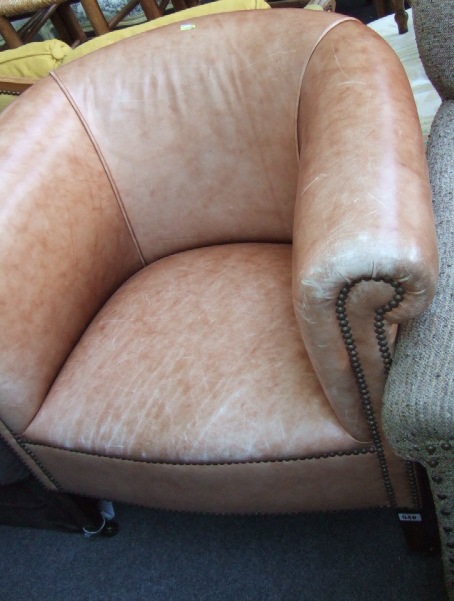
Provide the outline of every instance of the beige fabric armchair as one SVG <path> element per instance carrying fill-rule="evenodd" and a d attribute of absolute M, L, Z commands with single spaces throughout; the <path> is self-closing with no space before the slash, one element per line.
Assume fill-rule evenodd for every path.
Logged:
<path fill-rule="evenodd" d="M 404 457 L 421 463 L 428 472 L 437 513 L 449 599 L 454 601 L 454 459 L 453 318 L 454 281 L 453 277 L 454 227 L 454 49 L 452 33 L 454 26 L 454 11 L 451 3 L 434 3 L 424 0 L 416 0 L 412 3 L 416 38 L 420 55 L 428 76 L 443 100 L 432 124 L 427 151 L 440 251 L 440 277 L 435 300 L 429 310 L 402 328 L 395 360 L 386 391 L 384 416 L 387 433 L 395 449 Z"/>
<path fill-rule="evenodd" d="M 414 466 L 393 453 L 382 434 L 381 400 L 398 324 L 422 312 L 430 302 L 436 287 L 438 266 L 429 182 L 418 118 L 407 79 L 395 54 L 374 32 L 350 18 L 324 12 L 277 9 L 202 17 L 139 35 L 79 59 L 28 90 L 0 116 L 0 172 L 2 195 L 0 218 L 0 411 L 2 436 L 48 489 L 169 509 L 217 512 L 285 512 L 390 506 L 411 511 L 421 506 Z"/>

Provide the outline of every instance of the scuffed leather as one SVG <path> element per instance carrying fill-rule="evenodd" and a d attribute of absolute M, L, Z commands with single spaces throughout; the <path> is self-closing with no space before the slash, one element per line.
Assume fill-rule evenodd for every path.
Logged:
<path fill-rule="evenodd" d="M 2 197 L 0 208 L 0 417 L 30 454 L 41 480 L 74 492 L 168 508 L 219 511 L 281 511 L 368 506 L 388 503 L 375 454 L 365 451 L 357 439 L 368 440 L 356 390 L 334 316 L 334 301 L 343 283 L 364 275 L 387 274 L 405 280 L 406 299 L 391 321 L 409 318 L 428 304 L 436 282 L 436 258 L 429 190 L 420 132 L 409 87 L 391 51 L 366 28 L 340 15 L 285 9 L 204 17 L 183 30 L 176 24 L 123 41 L 65 66 L 18 98 L 0 117 L 0 170 Z M 374 307 L 388 300 L 388 285 L 363 283 L 354 290 L 348 309 L 375 398 L 379 402 L 384 379 L 370 322 Z M 404 463 L 385 448 L 399 504 L 411 505 Z"/>
<path fill-rule="evenodd" d="M 435 291 L 438 272 L 438 261 L 430 189 L 424 150 L 415 104 L 401 63 L 387 44 L 372 31 L 365 32 L 359 23 L 349 22 L 332 30 L 319 44 L 306 70 L 301 93 L 299 132 L 301 159 L 294 227 L 294 286 L 295 306 L 306 348 L 326 393 L 340 420 L 351 434 L 360 440 L 368 440 L 370 436 L 336 316 L 336 299 L 343 286 L 362 278 L 388 276 L 402 283 L 405 290 L 404 302 L 385 317 L 391 351 L 396 331 L 394 324 L 414 316 L 428 306 Z M 373 282 L 363 282 L 354 288 L 347 304 L 347 313 L 379 421 L 385 375 L 374 332 L 374 310 L 390 301 L 395 291 L 391 286 Z"/>
<path fill-rule="evenodd" d="M 57 71 L 54 75 L 73 103 L 96 143 L 108 169 L 147 263 L 175 252 L 212 244 L 248 241 L 291 241 L 298 168 L 296 119 L 302 74 L 317 42 L 331 28 L 347 19 L 339 15 L 322 18 L 317 14 L 290 24 L 287 12 L 275 11 L 272 18 L 262 18 L 261 11 L 243 11 L 234 15 L 216 15 L 194 19 L 195 28 L 183 31 L 178 23 L 134 37 L 134 58 L 128 52 L 131 46 L 120 42 L 125 51 L 112 62 L 111 54 L 104 49 Z M 98 109 L 106 104 L 106 98 L 119 98 L 116 111 Z"/>
<path fill-rule="evenodd" d="M 180 253 L 162 260 L 142 270 L 118 291 L 99 313 L 65 364 L 36 417 L 24 434 L 25 439 L 35 442 L 45 441 L 52 446 L 139 460 L 175 462 L 216 462 L 285 459 L 323 453 L 327 450 L 350 450 L 360 447 L 340 425 L 325 396 L 304 349 L 293 309 L 291 289 L 291 245 L 231 244 Z"/>
<path fill-rule="evenodd" d="M 34 417 L 58 372 L 92 317 L 118 286 L 132 273 L 140 267 L 140 262 L 102 166 L 85 131 L 70 106 L 53 81 L 48 79 L 32 87 L 25 101 L 11 104 L 0 121 L 1 193 L 0 218 L 0 268 L 1 278 L 0 317 L 0 417 L 15 431 L 20 433 Z"/>
<path fill-rule="evenodd" d="M 47 466 L 65 489 L 72 492 L 84 492 L 98 498 L 114 498 L 125 502 L 142 504 L 154 508 L 189 511 L 201 511 L 219 513 L 273 513 L 336 510 L 383 506 L 388 504 L 374 453 L 288 461 L 211 464 L 206 465 L 150 463 L 84 454 L 30 444 L 29 449 Z M 403 462 L 393 454 L 390 460 L 391 472 L 396 483 L 399 506 L 409 508 L 415 507 L 409 491 Z"/>

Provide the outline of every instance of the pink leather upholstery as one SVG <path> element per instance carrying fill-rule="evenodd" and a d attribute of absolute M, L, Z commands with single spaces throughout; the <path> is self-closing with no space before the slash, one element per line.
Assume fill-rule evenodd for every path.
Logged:
<path fill-rule="evenodd" d="M 409 85 L 396 56 L 372 31 L 341 15 L 286 9 L 217 15 L 196 19 L 188 29 L 177 24 L 130 38 L 71 63 L 32 88 L 0 115 L 0 174 L 3 200 L 0 215 L 0 405 L 1 431 L 48 487 L 160 507 L 210 511 L 288 511 L 361 507 L 393 503 L 383 483 L 390 477 L 397 505 L 410 508 L 419 502 L 406 465 L 383 443 L 385 467 L 364 409 L 336 317 L 337 297 L 344 286 L 358 280 L 348 296 L 347 311 L 378 420 L 385 375 L 374 329 L 374 311 L 390 301 L 398 285 L 404 288 L 402 303 L 386 315 L 384 335 L 392 349 L 397 323 L 422 311 L 431 300 L 437 280 L 437 255 L 423 144 Z"/>

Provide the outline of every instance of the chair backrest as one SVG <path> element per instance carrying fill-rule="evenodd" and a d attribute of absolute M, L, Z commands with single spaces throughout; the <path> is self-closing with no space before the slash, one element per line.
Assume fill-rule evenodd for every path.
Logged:
<path fill-rule="evenodd" d="M 137 36 L 133 44 L 122 43 L 112 52 L 98 52 L 87 61 L 81 60 L 68 69 L 61 69 L 54 75 L 93 141 L 146 263 L 175 252 L 195 247 L 226 242 L 259 240 L 284 242 L 291 240 L 298 165 L 296 126 L 299 94 L 304 66 L 321 35 L 333 24 L 342 20 L 340 16 L 310 15 L 303 32 L 300 25 L 289 29 L 289 19 L 282 13 L 265 16 L 255 11 L 233 16 L 234 28 L 228 15 L 196 20 L 192 23 L 176 24 L 154 33 Z"/>

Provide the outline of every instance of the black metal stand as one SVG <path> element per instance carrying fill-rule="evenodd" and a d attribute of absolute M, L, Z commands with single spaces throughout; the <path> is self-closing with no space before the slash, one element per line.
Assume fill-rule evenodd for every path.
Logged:
<path fill-rule="evenodd" d="M 85 498 L 47 490 L 30 475 L 18 482 L 6 485 L 0 486 L 0 524 L 6 525 L 59 530 L 78 533 L 84 533 L 88 536 L 94 534 L 105 536 L 114 536 L 118 531 L 118 524 L 113 521 L 106 521 L 100 513 L 97 500 Z"/>

